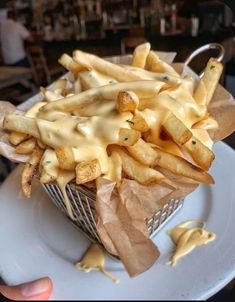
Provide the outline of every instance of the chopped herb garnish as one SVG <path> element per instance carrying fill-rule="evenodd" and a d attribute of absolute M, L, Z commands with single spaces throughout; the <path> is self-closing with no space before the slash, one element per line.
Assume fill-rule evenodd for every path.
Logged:
<path fill-rule="evenodd" d="M 114 80 L 110 80 L 109 83 L 112 84 L 116 83 Z"/>
<path fill-rule="evenodd" d="M 195 145 L 196 143 L 196 141 L 192 140 L 192 144 Z"/>
<path fill-rule="evenodd" d="M 46 161 L 45 164 L 47 164 L 51 163 L 51 161 Z"/>
<path fill-rule="evenodd" d="M 27 163 L 29 167 L 32 167 L 32 164 L 29 162 Z"/>
<path fill-rule="evenodd" d="M 168 76 L 164 76 L 163 80 L 164 79 L 165 80 L 169 80 L 169 77 Z"/>
<path fill-rule="evenodd" d="M 127 136 L 124 140 L 125 141 L 129 140 L 128 139 Z"/>
<path fill-rule="evenodd" d="M 209 68 L 212 70 L 217 66 L 213 65 Z"/>
<path fill-rule="evenodd" d="M 135 123 L 130 120 L 126 120 L 126 122 L 127 122 L 134 125 Z"/>

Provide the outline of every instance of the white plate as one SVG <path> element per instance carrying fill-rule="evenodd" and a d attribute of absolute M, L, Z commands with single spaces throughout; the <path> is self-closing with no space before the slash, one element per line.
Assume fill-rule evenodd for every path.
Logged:
<path fill-rule="evenodd" d="M 121 280 L 117 286 L 97 272 L 86 274 L 75 269 L 72 264 L 77 261 L 88 246 L 90 242 L 76 229 L 68 221 L 52 204 L 40 186 L 36 185 L 33 191 L 33 197 L 29 200 L 24 199 L 20 192 L 20 169 L 15 170 L 1 187 L 0 194 L 0 274 L 5 281 L 10 284 L 16 284 L 44 276 L 50 276 L 55 284 L 52 299 L 59 300 L 96 299 L 100 300 L 115 299 L 142 299 L 183 300 L 206 299 L 218 291 L 235 276 L 235 242 L 234 238 L 235 228 L 235 198 L 234 194 L 235 174 L 235 152 L 222 142 L 215 145 L 216 160 L 213 165 L 211 172 L 215 179 L 216 184 L 212 186 L 201 186 L 187 198 L 184 207 L 179 212 L 158 234 L 154 239 L 158 245 L 161 252 L 161 256 L 155 265 L 148 271 L 133 279 L 129 278 L 122 265 L 110 259 L 107 260 L 107 269 Z M 166 230 L 187 219 L 199 219 L 207 222 L 207 229 L 217 234 L 217 240 L 203 247 L 198 248 L 184 258 L 173 268 L 165 264 L 172 252 L 173 244 L 167 235 Z"/>

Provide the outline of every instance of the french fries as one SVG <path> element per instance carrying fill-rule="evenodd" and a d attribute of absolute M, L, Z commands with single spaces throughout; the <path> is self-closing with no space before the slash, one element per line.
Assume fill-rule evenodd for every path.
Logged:
<path fill-rule="evenodd" d="M 148 124 L 146 120 L 141 113 L 142 112 L 135 112 L 135 113 L 134 117 L 130 120 L 127 120 L 127 121 L 130 125 L 131 128 L 137 131 L 142 132 L 146 132 L 150 129 Z"/>
<path fill-rule="evenodd" d="M 179 145 L 184 147 L 188 152 L 191 156 L 197 165 L 198 164 L 203 170 L 208 170 L 211 165 L 211 164 L 215 157 L 214 156 L 213 152 L 199 141 L 196 137 L 194 137 L 192 133 L 174 114 L 170 114 L 170 115 L 164 123 L 163 126 L 164 129 L 171 138 Z"/>
<path fill-rule="evenodd" d="M 96 159 L 94 159 L 94 160 L 86 162 L 82 162 L 76 165 L 76 184 L 83 184 L 90 181 L 94 180 L 100 176 L 101 174 L 101 168 L 98 160 Z"/>
<path fill-rule="evenodd" d="M 45 99 L 47 102 L 51 102 L 56 101 L 60 99 L 63 99 L 63 96 L 55 92 L 45 89 L 44 94 Z"/>
<path fill-rule="evenodd" d="M 178 145 L 182 145 L 186 143 L 192 136 L 192 134 L 190 130 L 186 127 L 184 123 L 182 123 L 172 112 L 168 117 L 166 121 L 163 123 L 163 127 L 167 134 L 171 136 L 172 138 Z"/>
<path fill-rule="evenodd" d="M 139 103 L 139 99 L 137 95 L 134 92 L 130 91 L 122 91 L 118 93 L 117 98 L 117 110 L 120 112 L 126 112 L 130 111 L 131 112 L 135 112 L 138 107 Z"/>
<path fill-rule="evenodd" d="M 89 70 L 96 70 L 102 74 L 113 77 L 118 81 L 120 82 L 133 81 L 141 80 L 142 78 L 141 77 L 126 69 L 120 66 L 107 61 L 96 56 L 91 54 L 89 54 L 79 50 L 75 50 L 73 54 L 73 58 L 75 62 L 76 62 L 80 65 Z"/>
<path fill-rule="evenodd" d="M 14 131 L 13 131 L 10 133 L 8 138 L 10 143 L 15 146 L 19 144 L 30 137 L 29 136 L 28 134 Z"/>
<path fill-rule="evenodd" d="M 29 139 L 24 141 L 20 143 L 20 144 L 16 146 L 15 151 L 16 153 L 21 154 L 28 154 L 32 153 L 36 145 L 36 140 L 35 138 L 31 138 Z"/>
<path fill-rule="evenodd" d="M 36 138 L 40 138 L 40 136 L 36 123 L 35 119 L 28 117 L 19 115 L 9 114 L 11 115 L 7 115 L 4 120 L 4 129 L 9 130 L 16 132 L 24 133 L 26 135 L 30 135 Z"/>
<path fill-rule="evenodd" d="M 122 168 L 123 170 L 130 178 L 135 180 L 142 184 L 148 185 L 158 183 L 162 183 L 165 179 L 164 175 L 159 172 L 144 165 L 135 160 L 124 151 L 120 148 L 117 147 L 113 149 L 119 154 L 122 162 Z"/>
<path fill-rule="evenodd" d="M 130 154 L 137 160 L 141 163 L 145 163 L 152 167 L 157 166 L 168 170 L 178 175 L 184 176 L 195 180 L 198 182 L 206 183 L 209 184 L 214 183 L 213 178 L 207 173 L 201 169 L 193 165 L 184 159 L 170 153 L 168 153 L 156 147 L 153 148 L 143 140 L 141 138 L 136 144 L 132 146 L 127 148 Z"/>
<path fill-rule="evenodd" d="M 25 195 L 30 198 L 32 177 L 38 169 L 41 184 L 57 183 L 64 195 L 66 195 L 66 183 L 75 178 L 77 185 L 85 184 L 96 179 L 101 176 L 115 182 L 119 188 L 125 176 L 144 185 L 159 184 L 166 185 L 175 190 L 175 185 L 170 175 L 187 178 L 190 182 L 210 184 L 214 183 L 212 176 L 207 173 L 214 159 L 211 141 L 207 131 L 219 126 L 216 122 L 210 118 L 207 108 L 217 86 L 222 70 L 222 65 L 214 59 L 209 60 L 203 76 L 194 92 L 194 81 L 190 78 L 183 78 L 168 64 L 160 59 L 150 48 L 150 43 L 145 43 L 135 48 L 131 65 L 119 65 L 85 52 L 78 50 L 74 51 L 72 57 L 66 54 L 62 55 L 59 61 L 73 76 L 69 79 L 60 79 L 47 88 L 40 88 L 45 100 L 33 105 L 24 115 L 8 114 L 4 120 L 4 127 L 9 133 L 9 141 L 14 147 L 16 153 L 29 155 L 29 160 L 26 164 L 22 176 L 22 187 Z M 69 198 L 65 196 L 65 203 L 70 216 L 75 219 L 69 204 Z"/>
<path fill-rule="evenodd" d="M 83 90 L 87 90 L 90 89 L 95 88 L 106 85 L 111 84 L 117 83 L 117 82 L 114 78 L 100 74 L 99 72 L 93 70 L 91 71 L 84 71 L 79 73 L 78 76 L 80 80 L 80 84 L 81 84 Z"/>
<path fill-rule="evenodd" d="M 53 183 L 57 178 L 59 174 L 59 164 L 55 151 L 51 149 L 46 149 L 41 159 L 40 166 L 40 181 L 42 184 Z"/>
<path fill-rule="evenodd" d="M 71 147 L 67 145 L 62 145 L 55 148 L 55 151 L 59 165 L 60 168 L 64 170 L 69 170 L 74 171 L 76 164 L 73 152 L 72 147 Z"/>
<path fill-rule="evenodd" d="M 153 72 L 165 73 L 165 72 L 177 77 L 179 77 L 178 73 L 176 72 L 174 68 L 165 62 L 161 60 L 155 52 L 151 51 L 150 51 L 147 57 L 146 63 L 147 67 L 147 69 Z"/>
<path fill-rule="evenodd" d="M 206 98 L 203 100 L 206 101 L 206 105 L 208 105 L 212 98 L 214 93 L 217 86 L 223 70 L 223 68 L 222 64 L 212 57 L 208 62 L 204 72 L 204 74 L 202 78 L 199 83 L 198 87 L 195 92 L 195 95 L 197 99 L 199 99 L 200 91 L 204 90 L 204 93 L 206 90 Z M 202 102 L 203 101 L 199 102 L 202 103 Z"/>
<path fill-rule="evenodd" d="M 198 138 L 193 137 L 191 139 L 184 144 L 185 149 L 187 150 L 193 159 L 202 169 L 207 170 L 209 169 L 215 157 L 212 151 L 203 144 L 197 139 Z"/>
<path fill-rule="evenodd" d="M 72 72 L 70 73 L 76 74 L 80 71 L 81 71 L 85 70 L 84 66 L 82 66 L 78 63 L 73 60 L 73 58 L 66 54 L 64 54 L 59 58 L 58 62 L 66 69 L 70 71 Z"/>
<path fill-rule="evenodd" d="M 140 132 L 132 129 L 124 128 L 120 128 L 119 133 L 119 139 L 118 144 L 121 146 L 131 146 L 135 144 L 140 138 L 141 136 Z"/>
<path fill-rule="evenodd" d="M 37 146 L 36 146 L 31 155 L 29 159 L 25 164 L 22 174 L 22 178 L 21 181 L 22 185 L 22 189 L 24 194 L 27 198 L 30 198 L 31 194 L 32 180 L 36 171 L 38 165 L 40 161 L 44 151 Z"/>
<path fill-rule="evenodd" d="M 61 78 L 57 80 L 51 84 L 49 88 L 51 91 L 60 92 L 60 94 L 64 94 L 63 93 L 66 88 L 68 81 L 66 78 Z"/>
<path fill-rule="evenodd" d="M 215 129 L 219 127 L 218 122 L 216 120 L 209 117 L 208 118 L 201 120 L 193 125 L 192 128 L 193 129 L 204 129 L 206 130 Z"/>
<path fill-rule="evenodd" d="M 147 57 L 149 53 L 151 46 L 149 42 L 142 44 L 136 47 L 133 54 L 132 65 L 133 66 L 139 67 L 144 69 L 146 62 Z"/>
<path fill-rule="evenodd" d="M 76 95 L 53 102 L 49 103 L 41 108 L 40 113 L 42 114 L 51 111 L 72 112 L 74 111 L 79 112 L 79 110 L 84 109 L 84 107 L 94 103 L 101 102 L 101 100 L 111 100 L 116 99 L 119 92 L 122 91 L 132 91 L 140 98 L 149 98 L 153 97 L 158 94 L 165 84 L 165 83 L 158 81 L 135 81 L 133 82 L 117 83 L 110 85 L 103 86 L 92 89 L 87 90 L 80 93 Z"/>
<path fill-rule="evenodd" d="M 199 168 L 200 167 L 195 166 L 184 159 L 178 156 L 163 151 L 155 147 L 154 149 L 155 149 L 157 156 L 156 160 L 154 164 L 155 165 L 161 167 L 170 171 L 178 175 L 184 176 L 192 179 L 200 183 L 213 184 L 214 182 L 213 178 L 206 172 Z"/>

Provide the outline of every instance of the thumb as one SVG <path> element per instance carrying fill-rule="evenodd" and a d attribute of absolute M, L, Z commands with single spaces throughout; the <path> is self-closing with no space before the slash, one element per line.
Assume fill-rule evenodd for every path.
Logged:
<path fill-rule="evenodd" d="M 47 278 L 43 278 L 30 282 L 15 286 L 0 286 L 0 293 L 7 298 L 12 300 L 21 301 L 32 301 L 36 300 L 39 301 L 48 300 L 51 294 L 53 286 L 51 281 L 50 278 L 46 277 Z"/>

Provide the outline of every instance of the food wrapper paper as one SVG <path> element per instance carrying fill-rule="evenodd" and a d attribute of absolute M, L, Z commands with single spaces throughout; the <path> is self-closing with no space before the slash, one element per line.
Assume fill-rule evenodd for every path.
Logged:
<path fill-rule="evenodd" d="M 111 254 L 116 255 L 120 258 L 130 276 L 135 276 L 145 271 L 151 267 L 159 257 L 160 253 L 157 247 L 148 236 L 148 231 L 145 223 L 145 219 L 150 217 L 160 209 L 172 198 L 182 198 L 197 188 L 198 184 L 183 177 L 177 176 L 163 170 L 162 172 L 172 180 L 174 187 L 170 188 L 163 185 L 153 185 L 145 186 L 140 184 L 133 180 L 124 179 L 121 185 L 118 189 L 113 182 L 107 180 L 101 177 L 96 181 L 97 192 L 96 205 L 96 212 L 97 230 L 102 241 L 105 247 Z M 219 123 L 219 128 L 209 132 L 211 137 L 215 142 L 223 139 L 232 133 L 235 129 L 235 102 L 232 97 L 224 88 L 219 85 L 208 108 L 210 115 Z M 22 113 L 9 103 L 0 102 L 0 154 L 16 162 L 25 162 L 28 157 L 15 154 L 14 150 L 8 141 L 6 133 L 1 129 L 4 116 L 9 113 L 15 112 Z M 42 94 L 39 93 L 17 108 L 25 111 L 35 103 L 42 100 Z M 131 56 L 118 56 L 107 59 L 116 63 L 125 64 L 130 64 Z M 158 53 L 160 57 L 169 63 L 173 61 L 175 53 Z M 183 64 L 177 64 L 175 68 L 182 71 L 186 74 L 193 75 L 193 73 L 188 67 Z"/>

